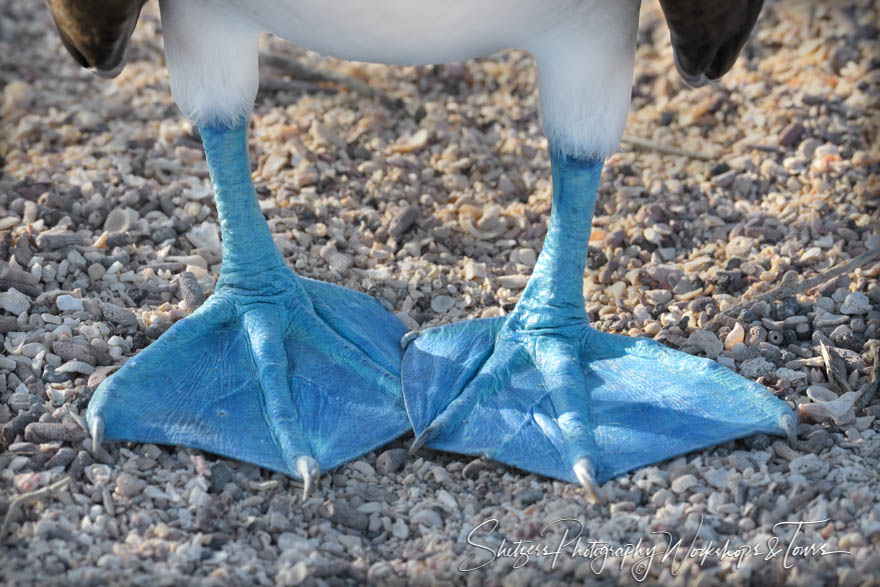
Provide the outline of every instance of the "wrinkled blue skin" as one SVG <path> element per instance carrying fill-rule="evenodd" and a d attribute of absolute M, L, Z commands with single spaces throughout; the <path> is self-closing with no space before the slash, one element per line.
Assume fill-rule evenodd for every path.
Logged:
<path fill-rule="evenodd" d="M 583 458 L 590 460 L 592 480 L 601 482 L 635 468 L 755 433 L 790 434 L 795 422 L 790 409 L 764 388 L 710 361 L 668 349 L 652 341 L 602 333 L 589 327 L 582 294 L 587 245 L 602 163 L 575 159 L 551 150 L 554 192 L 550 226 L 535 271 L 514 312 L 503 318 L 467 321 L 424 331 L 402 352 L 397 344 L 407 329 L 368 295 L 293 275 L 277 250 L 259 208 L 251 180 L 245 126 L 233 129 L 201 128 L 223 235 L 223 269 L 215 291 L 205 304 L 132 359 L 97 389 L 86 413 L 91 427 L 102 419 L 107 439 L 190 446 L 252 463 L 302 479 L 301 456 L 312 457 L 323 472 L 399 437 L 413 425 L 417 445 L 464 454 L 478 454 L 550 477 L 582 483 L 572 466 Z"/>
<path fill-rule="evenodd" d="M 545 476 L 587 485 L 576 473 L 573 465 L 585 457 L 591 464 L 593 481 L 601 482 L 636 468 L 756 433 L 791 434 L 795 420 L 790 408 L 764 388 L 711 361 L 672 350 L 651 340 L 604 333 L 589 327 L 582 291 L 590 228 L 603 162 L 569 157 L 551 149 L 554 192 L 550 224 L 544 245 L 530 281 L 514 311 L 506 317 L 466 321 L 426 330 L 409 342 L 401 369 L 407 411 L 417 437 L 414 444 L 445 451 L 485 456 Z"/>
<path fill-rule="evenodd" d="M 247 151 L 247 126 L 236 128 L 200 128 L 211 173 L 223 238 L 223 267 L 215 292 L 202 306 L 129 361 L 97 389 L 87 411 L 90 427 L 100 415 L 107 439 L 190 446 L 251 463 L 303 479 L 296 465 L 300 456 L 313 457 L 323 472 L 389 442 L 409 430 L 401 390 L 399 371 L 402 354 L 398 343 L 407 328 L 369 295 L 294 275 L 278 252 L 259 207 L 252 183 Z"/>

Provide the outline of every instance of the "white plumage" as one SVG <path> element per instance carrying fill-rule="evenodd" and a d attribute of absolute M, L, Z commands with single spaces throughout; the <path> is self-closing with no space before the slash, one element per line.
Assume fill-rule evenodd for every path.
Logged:
<path fill-rule="evenodd" d="M 616 150 L 625 123 L 632 78 L 639 0 L 368 0 L 161 0 L 167 63 L 175 101 L 196 124 L 228 123 L 248 117 L 258 88 L 257 49 L 259 32 L 270 32 L 304 48 L 344 59 L 404 65 L 441 63 L 479 57 L 508 48 L 529 49 L 538 61 L 543 125 L 550 143 L 569 154 L 583 156 L 606 156 Z"/>

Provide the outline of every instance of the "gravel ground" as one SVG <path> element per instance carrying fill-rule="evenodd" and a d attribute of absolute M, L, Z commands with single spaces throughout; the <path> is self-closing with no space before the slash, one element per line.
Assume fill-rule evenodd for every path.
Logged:
<path fill-rule="evenodd" d="M 407 457 L 410 435 L 322 477 L 319 493 L 300 505 L 298 483 L 279 475 L 189 449 L 115 443 L 93 455 L 82 423 L 91 388 L 188 311 L 177 281 L 187 269 L 208 294 L 220 269 L 217 222 L 199 139 L 172 102 L 162 58 L 160 25 L 154 5 L 142 17 L 124 73 L 109 83 L 83 72 L 63 51 L 42 3 L 0 0 L 0 338 L 0 516 L 6 514 L 0 548 L 0 579 L 8 584 L 429 584 L 565 585 L 575 582 L 693 584 L 874 585 L 880 583 L 880 401 L 873 400 L 880 333 L 880 261 L 864 264 L 810 290 L 754 301 L 786 279 L 798 284 L 880 245 L 880 174 L 876 107 L 880 86 L 879 8 L 870 0 L 770 2 L 742 58 L 721 84 L 691 91 L 674 72 L 666 27 L 654 1 L 644 6 L 627 143 L 607 163 L 596 215 L 585 291 L 592 320 L 602 330 L 653 338 L 718 361 L 766 385 L 798 410 L 800 446 L 794 451 L 778 438 L 755 437 L 632 472 L 602 486 L 611 506 L 588 505 L 581 489 L 478 459 L 433 453 Z M 265 67 L 250 134 L 255 181 L 277 242 L 298 273 L 371 293 L 413 328 L 509 312 L 527 280 L 544 236 L 550 203 L 549 161 L 539 123 L 533 59 L 516 50 L 462 64 L 411 69 L 328 60 L 267 37 L 262 52 L 365 81 L 403 103 L 396 105 L 328 84 L 292 79 L 277 67 Z M 584 539 L 548 557 L 577 527 L 563 518 L 579 519 Z M 657 556 L 601 549 L 639 543 Z M 688 550 L 730 541 L 726 555 Z M 516 559 L 516 541 L 543 548 Z M 683 543 L 671 561 L 664 532 Z M 786 551 L 790 544 L 850 554 Z M 747 304 L 728 318 L 710 319 L 741 301 Z M 801 528 L 777 522 L 811 522 Z"/>

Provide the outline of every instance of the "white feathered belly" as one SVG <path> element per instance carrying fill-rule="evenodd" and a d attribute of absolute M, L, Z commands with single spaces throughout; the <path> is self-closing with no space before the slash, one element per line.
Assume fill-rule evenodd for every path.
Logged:
<path fill-rule="evenodd" d="M 512 47 L 523 48 L 533 38 L 554 27 L 573 13 L 594 4 L 610 0 L 221 0 L 227 9 L 247 18 L 257 27 L 305 48 L 343 59 L 405 65 L 451 62 L 483 56 Z"/>
<path fill-rule="evenodd" d="M 639 0 L 160 0 L 165 38 L 165 51 L 174 97 L 186 115 L 200 125 L 241 124 L 250 111 L 258 86 L 258 35 L 267 31 L 302 47 L 343 59 L 403 65 L 442 63 L 480 57 L 507 48 L 531 50 L 538 62 L 543 126 L 551 144 L 562 151 L 583 156 L 604 156 L 615 150 L 625 122 L 631 85 Z"/>

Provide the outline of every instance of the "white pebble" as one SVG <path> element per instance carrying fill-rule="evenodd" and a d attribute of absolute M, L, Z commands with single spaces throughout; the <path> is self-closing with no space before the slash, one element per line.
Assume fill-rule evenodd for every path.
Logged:
<path fill-rule="evenodd" d="M 840 308 L 841 314 L 856 315 L 867 314 L 871 309 L 871 304 L 869 299 L 862 292 L 853 292 L 848 294 Z"/>
<path fill-rule="evenodd" d="M 402 519 L 398 518 L 394 523 L 392 527 L 392 535 L 397 538 L 401 540 L 406 540 L 409 535 L 409 530 L 407 525 Z"/>
<path fill-rule="evenodd" d="M 106 274 L 112 275 L 117 273 L 124 269 L 125 266 L 118 260 L 114 261 L 106 271 Z M 59 274 L 60 276 L 60 271 Z"/>
<path fill-rule="evenodd" d="M 0 307 L 10 313 L 17 316 L 28 310 L 30 307 L 31 303 L 29 298 L 14 288 L 10 288 L 7 292 L 0 294 Z"/>
<path fill-rule="evenodd" d="M 82 300 L 73 296 L 66 294 L 57 296 L 55 303 L 59 311 L 66 312 L 82 311 L 84 309 Z"/>
<path fill-rule="evenodd" d="M 832 401 L 838 398 L 837 394 L 827 387 L 820 385 L 812 385 L 807 388 L 806 392 L 809 398 L 814 401 Z"/>
<path fill-rule="evenodd" d="M 85 468 L 85 474 L 88 480 L 93 484 L 99 486 L 107 485 L 111 477 L 111 470 L 109 466 L 102 464 L 93 464 Z"/>
<path fill-rule="evenodd" d="M 308 578 L 308 567 L 304 561 L 300 561 L 291 567 L 286 567 L 282 566 L 278 571 L 275 578 L 276 585 L 295 586 L 299 585 Z"/>
<path fill-rule="evenodd" d="M 674 479 L 671 486 L 673 491 L 677 493 L 682 493 L 690 489 L 698 484 L 698 481 L 693 474 L 685 474 Z"/>
<path fill-rule="evenodd" d="M 722 489 L 726 487 L 728 482 L 729 474 L 727 470 L 718 468 L 720 469 L 710 469 L 704 472 L 703 476 L 709 484 L 717 488 Z"/>
<path fill-rule="evenodd" d="M 186 235 L 188 240 L 197 248 L 201 249 L 205 249 L 216 252 L 220 252 L 221 247 L 219 235 L 218 226 L 214 223 L 206 221 L 196 226 L 192 227 Z"/>
<path fill-rule="evenodd" d="M 465 266 L 465 279 L 470 280 L 486 278 L 487 274 L 486 263 L 479 263 L 469 259 Z"/>
<path fill-rule="evenodd" d="M 95 367 L 82 361 L 74 360 L 70 360 L 55 369 L 55 373 L 80 373 L 86 375 L 90 374 L 95 371 Z"/>
<path fill-rule="evenodd" d="M 411 517 L 411 522 L 430 527 L 442 527 L 443 523 L 441 517 L 432 509 L 425 509 L 420 511 Z"/>
<path fill-rule="evenodd" d="M 807 478 L 815 477 L 816 478 L 823 478 L 829 470 L 829 465 L 818 457 L 816 454 L 808 454 L 794 458 L 789 464 L 790 472 L 802 475 Z"/>
<path fill-rule="evenodd" d="M 515 275 L 505 275 L 498 278 L 499 285 L 504 288 L 517 290 L 525 288 L 526 284 L 528 283 L 529 277 L 525 275 L 513 274 Z"/>
<path fill-rule="evenodd" d="M 432 310 L 438 313 L 444 313 L 449 311 L 454 305 L 454 300 L 450 296 L 441 294 L 434 297 L 431 302 L 431 306 Z"/>
<path fill-rule="evenodd" d="M 735 344 L 744 343 L 745 332 L 743 326 L 737 321 L 733 328 L 725 338 L 724 347 L 727 350 L 732 350 Z"/>
<path fill-rule="evenodd" d="M 834 421 L 836 425 L 842 425 L 852 423 L 855 418 L 853 407 L 855 402 L 859 396 L 859 392 L 850 391 L 843 394 L 836 399 L 831 401 L 814 402 L 800 405 L 798 410 L 808 415 L 813 419 L 820 422 L 830 419 Z"/>
<path fill-rule="evenodd" d="M 36 95 L 31 86 L 25 82 L 17 80 L 7 83 L 3 90 L 3 100 L 1 113 L 4 118 L 8 116 L 17 110 L 22 111 L 28 108 L 34 100 Z"/>

